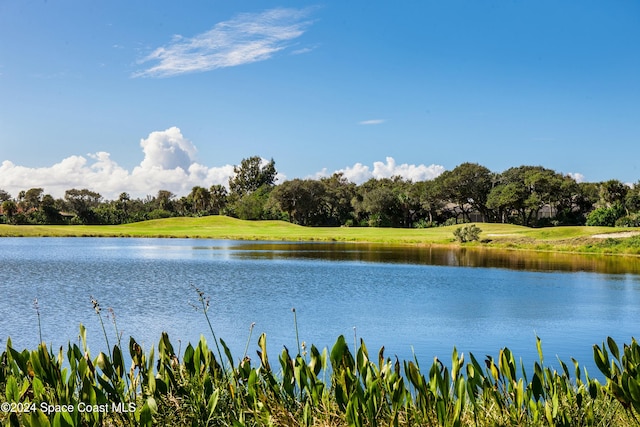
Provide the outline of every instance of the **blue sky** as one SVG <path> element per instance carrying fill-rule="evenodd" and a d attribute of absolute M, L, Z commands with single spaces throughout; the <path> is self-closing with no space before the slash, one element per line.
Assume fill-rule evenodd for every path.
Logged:
<path fill-rule="evenodd" d="M 590 181 L 613 179 L 636 183 L 640 176 L 640 2 L 634 1 L 459 0 L 390 2 L 384 1 L 131 1 L 5 0 L 0 3 L 0 187 L 16 195 L 19 190 L 38 186 L 59 197 L 69 188 L 92 188 L 110 199 L 124 190 L 139 198 L 165 188 L 184 196 L 192 186 L 225 183 L 234 165 L 253 154 L 274 159 L 282 178 L 315 177 L 341 170 L 354 181 L 399 174 L 411 179 L 428 179 L 463 162 L 477 162 L 496 172 L 518 165 L 540 165 Z"/>

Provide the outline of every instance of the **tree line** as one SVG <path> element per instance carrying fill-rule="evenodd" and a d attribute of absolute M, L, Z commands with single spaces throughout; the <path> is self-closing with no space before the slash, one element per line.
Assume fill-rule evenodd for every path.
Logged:
<path fill-rule="evenodd" d="M 167 190 L 159 190 L 155 196 L 133 199 L 125 191 L 115 200 L 106 200 L 97 192 L 87 189 L 68 189 L 63 198 L 55 199 L 41 188 L 33 188 L 20 192 L 15 198 L 0 188 L 0 222 L 12 224 L 121 224 L 177 216 L 226 215 L 243 219 L 279 219 L 306 226 L 430 227 L 468 222 L 497 222 L 533 226 L 572 225 L 640 226 L 640 181 L 632 187 L 614 179 L 597 183 L 576 182 L 574 178 L 540 166 L 517 166 L 497 174 L 477 163 L 463 163 L 431 180 L 414 182 L 399 177 L 371 179 L 359 185 L 351 182 L 341 173 L 318 179 L 291 179 L 276 185 L 276 172 L 274 159 L 266 162 L 256 155 L 242 160 L 229 179 L 228 185 L 194 186 L 189 194 L 180 197 Z"/>

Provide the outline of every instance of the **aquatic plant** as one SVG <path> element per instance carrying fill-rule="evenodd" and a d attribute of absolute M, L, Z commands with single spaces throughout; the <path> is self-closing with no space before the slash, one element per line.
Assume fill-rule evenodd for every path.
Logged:
<path fill-rule="evenodd" d="M 634 338 L 621 352 L 613 338 L 593 347 L 596 365 L 606 378 L 605 385 L 593 378 L 572 358 L 573 372 L 558 358 L 559 372 L 545 363 L 540 338 L 536 340 L 538 358 L 530 371 L 506 348 L 479 360 L 472 354 L 465 355 L 454 348 L 449 362 L 437 358 L 423 370 L 417 359 L 401 361 L 384 356 L 384 346 L 371 358 L 364 340 L 354 333 L 353 353 L 344 336 L 339 336 L 331 349 L 320 350 L 297 339 L 298 353 L 293 356 L 285 346 L 277 358 L 281 369 L 275 372 L 269 360 L 266 334 L 261 334 L 257 340 L 256 363 L 248 355 L 248 345 L 241 359 L 234 359 L 223 339 L 216 340 L 211 321 L 207 319 L 217 347 L 215 355 L 204 336 L 177 353 L 167 334 L 162 333 L 157 344 L 146 352 L 131 336 L 127 350 L 120 343 L 94 357 L 89 354 L 85 327 L 80 325 L 79 344 L 70 343 L 56 353 L 41 342 L 35 350 L 16 351 L 8 338 L 6 349 L 0 356 L 0 423 L 12 426 L 76 426 L 225 425 L 234 426 L 273 425 L 306 426 L 410 426 L 417 425 L 450 427 L 469 426 L 552 426 L 637 425 L 640 412 L 640 347 Z M 208 307 L 204 293 L 197 291 L 203 308 Z M 97 300 L 92 299 L 97 314 L 102 321 Z M 101 321 L 105 341 L 109 343 L 105 326 Z M 120 334 L 113 316 L 115 334 Z M 248 343 L 254 327 L 250 327 Z"/>
<path fill-rule="evenodd" d="M 611 337 L 607 337 L 607 346 L 603 341 L 602 346 L 594 345 L 594 357 L 597 367 L 605 376 L 607 380 L 604 390 L 616 399 L 633 419 L 640 424 L 638 417 L 640 414 L 640 347 L 634 337 L 631 344 L 624 344 L 623 349 L 622 356 L 616 343 Z M 610 358 L 609 353 L 614 357 Z"/>

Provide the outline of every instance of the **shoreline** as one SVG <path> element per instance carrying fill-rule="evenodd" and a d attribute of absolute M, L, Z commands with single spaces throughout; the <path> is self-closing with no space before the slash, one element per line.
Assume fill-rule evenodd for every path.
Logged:
<path fill-rule="evenodd" d="M 212 239 L 231 240 L 295 242 L 334 242 L 382 244 L 396 246 L 407 246 L 512 250 L 585 255 L 607 255 L 640 257 L 640 229 L 574 226 L 568 227 L 530 228 L 509 224 L 475 223 L 481 230 L 480 241 L 463 243 L 454 241 L 453 231 L 464 224 L 442 227 L 420 229 L 352 227 L 304 227 L 281 221 L 245 221 L 229 217 L 210 216 L 197 218 L 179 217 L 119 225 L 12 225 L 0 224 L 0 237 L 92 237 Z"/>

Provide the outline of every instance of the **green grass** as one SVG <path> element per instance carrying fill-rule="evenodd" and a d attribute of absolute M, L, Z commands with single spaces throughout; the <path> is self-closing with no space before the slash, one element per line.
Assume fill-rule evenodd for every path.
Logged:
<path fill-rule="evenodd" d="M 151 237 L 294 241 L 332 241 L 398 244 L 448 245 L 458 246 L 453 241 L 453 231 L 459 226 L 451 226 L 425 229 L 336 227 L 304 227 L 281 221 L 246 221 L 223 216 L 209 216 L 198 218 L 185 217 L 154 220 L 124 225 L 102 226 L 28 226 L 0 225 L 0 236 L 41 237 Z M 472 243 L 466 245 L 531 250 L 640 255 L 640 238 L 594 239 L 592 235 L 628 231 L 639 231 L 640 229 L 578 226 L 570 227 L 531 228 L 507 224 L 477 223 L 482 230 L 480 237 L 483 243 Z"/>

